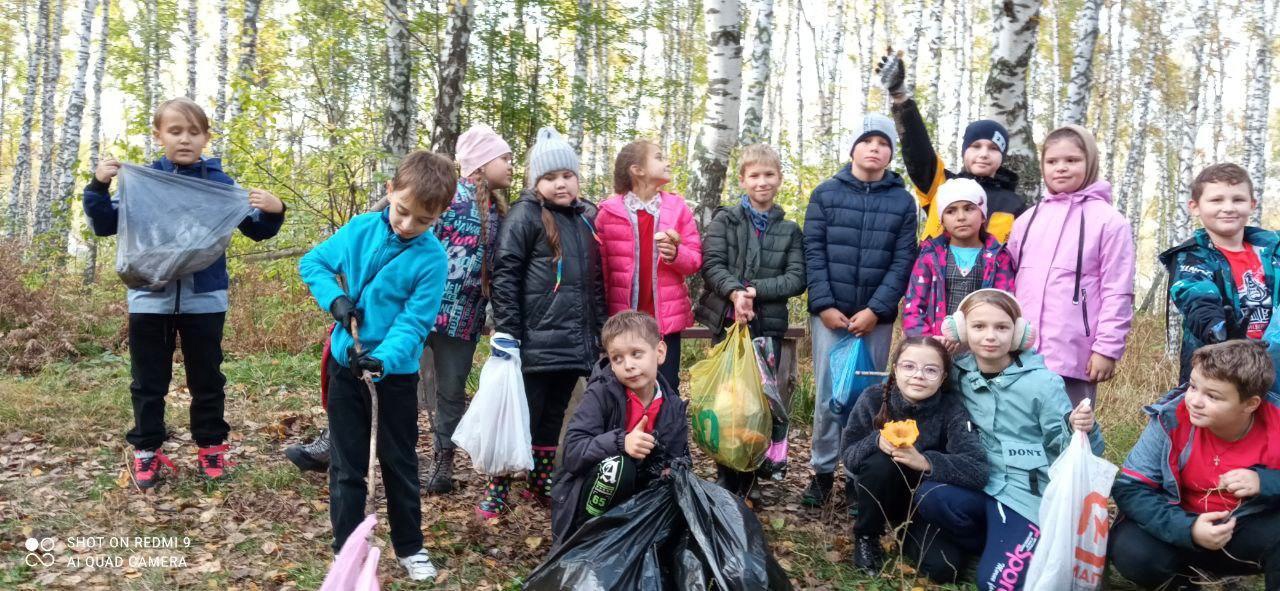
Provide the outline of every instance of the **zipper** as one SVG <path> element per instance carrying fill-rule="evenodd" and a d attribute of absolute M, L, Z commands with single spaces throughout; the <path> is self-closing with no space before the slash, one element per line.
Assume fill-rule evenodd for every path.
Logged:
<path fill-rule="evenodd" d="M 1086 338 L 1087 337 L 1091 336 L 1088 313 L 1087 312 L 1087 295 L 1085 289 L 1081 288 L 1080 291 L 1080 297 L 1079 304 L 1081 308 L 1085 333 Z"/>
<path fill-rule="evenodd" d="M 181 290 L 181 283 L 180 278 L 175 280 L 175 297 L 174 314 L 180 314 Z"/>

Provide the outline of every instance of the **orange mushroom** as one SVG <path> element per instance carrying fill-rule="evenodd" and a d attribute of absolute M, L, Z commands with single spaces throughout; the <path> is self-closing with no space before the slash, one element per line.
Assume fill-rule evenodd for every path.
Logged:
<path fill-rule="evenodd" d="M 891 444 L 897 447 L 906 447 L 914 445 L 919 435 L 919 431 L 916 422 L 912 419 L 908 419 L 903 421 L 894 421 L 886 422 L 881 430 L 882 437 Z"/>

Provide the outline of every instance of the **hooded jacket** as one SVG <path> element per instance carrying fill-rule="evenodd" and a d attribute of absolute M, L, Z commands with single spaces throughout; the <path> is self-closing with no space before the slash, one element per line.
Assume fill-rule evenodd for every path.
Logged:
<path fill-rule="evenodd" d="M 1061 377 L 1046 369 L 1042 356 L 1031 352 L 1023 352 L 1000 374 L 989 380 L 983 377 L 973 354 L 965 354 L 957 358 L 953 366 L 952 380 L 960 392 L 986 452 L 989 473 L 984 492 L 1034 523 L 1038 523 L 1041 497 L 1049 480 L 1048 469 L 1070 442 L 1072 433 L 1068 420 L 1072 409 Z M 1099 427 L 1096 423 L 1089 435 L 1092 450 L 1097 456 L 1103 453 L 1103 441 Z"/>
<path fill-rule="evenodd" d="M 1015 294 L 1024 316 L 1039 332 L 1036 347 L 1050 370 L 1064 377 L 1088 380 L 1086 369 L 1092 352 L 1119 361 L 1123 355 L 1134 312 L 1135 247 L 1129 222 L 1112 205 L 1111 184 L 1105 181 L 1097 181 L 1078 191 L 1069 193 L 1046 193 L 1041 202 L 1017 219 L 1007 247 L 1017 269 Z"/>
<path fill-rule="evenodd" d="M 734 305 L 727 297 L 733 292 L 750 286 L 756 289 L 755 310 L 761 328 L 758 336 L 783 337 L 788 327 L 788 300 L 805 292 L 803 237 L 799 226 L 786 218 L 782 206 L 775 205 L 768 213 L 769 224 L 764 234 L 758 238 L 742 204 L 720 207 L 707 227 L 703 250 L 702 274 L 704 286 L 695 314 L 697 320 L 717 335 L 725 332 Z"/>
<path fill-rule="evenodd" d="M 1185 403 L 1186 384 L 1172 390 L 1156 403 L 1142 408 L 1150 420 L 1127 457 L 1111 492 L 1121 516 L 1135 521 L 1148 533 L 1164 542 L 1188 549 L 1196 549 L 1191 534 L 1191 528 L 1197 516 L 1180 507 L 1182 486 L 1180 475 L 1191 455 L 1194 427 L 1190 422 Z M 1239 517 L 1275 509 L 1280 502 L 1280 400 L 1275 393 L 1269 393 L 1255 412 L 1262 414 L 1267 430 L 1267 455 L 1262 465 L 1252 468 L 1259 474 L 1260 494 L 1245 500 L 1234 510 L 1233 515 Z"/>
<path fill-rule="evenodd" d="M 902 177 L 887 169 L 880 180 L 867 183 L 853 176 L 851 163 L 846 163 L 841 170 L 813 190 L 806 211 L 803 230 L 809 313 L 816 315 L 832 307 L 849 316 L 869 307 L 881 323 L 891 324 L 895 319 L 918 248 L 916 236 L 917 207 L 906 190 Z"/>
<path fill-rule="evenodd" d="M 936 336 L 942 334 L 942 324 L 947 314 L 946 268 L 950 237 L 947 233 L 922 243 L 920 253 L 914 264 L 907 288 L 903 310 L 902 330 L 906 336 Z M 1013 292 L 1015 284 L 1015 272 L 1012 257 L 993 235 L 988 234 L 979 259 L 982 271 L 981 288 L 993 288 Z"/>

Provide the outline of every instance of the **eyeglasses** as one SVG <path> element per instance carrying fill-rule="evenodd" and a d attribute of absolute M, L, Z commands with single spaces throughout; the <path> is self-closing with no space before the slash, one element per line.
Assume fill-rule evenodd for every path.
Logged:
<path fill-rule="evenodd" d="M 926 380 L 933 381 L 937 380 L 942 377 L 943 369 L 936 365 L 919 365 L 910 361 L 901 361 L 896 364 L 896 368 L 899 373 L 909 378 L 918 375 L 922 375 Z"/>

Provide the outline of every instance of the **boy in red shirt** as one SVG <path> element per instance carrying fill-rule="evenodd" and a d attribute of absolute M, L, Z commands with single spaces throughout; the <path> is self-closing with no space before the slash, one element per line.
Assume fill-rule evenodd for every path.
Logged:
<path fill-rule="evenodd" d="M 658 371 L 667 353 L 655 318 L 630 309 L 609 318 L 602 328 L 601 344 L 608 356 L 596 366 L 564 436 L 559 472 L 553 480 L 552 501 L 553 551 L 589 519 L 602 514 L 665 474 L 673 461 L 689 458 L 687 404 Z"/>
<path fill-rule="evenodd" d="M 1202 347 L 1193 354 L 1190 382 L 1170 392 L 1163 400 L 1145 409 L 1152 418 L 1127 459 L 1112 492 L 1120 513 L 1111 533 L 1110 546 L 1113 565 L 1124 577 L 1145 588 L 1180 589 L 1202 575 L 1223 576 L 1265 573 L 1267 590 L 1280 588 L 1280 475 L 1280 399 L 1269 392 L 1275 378 L 1273 365 L 1264 345 L 1253 341 L 1238 340 Z"/>

